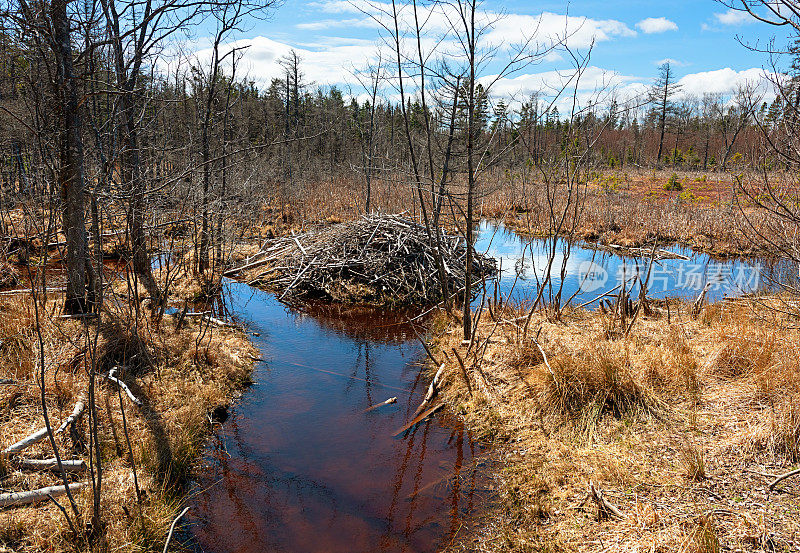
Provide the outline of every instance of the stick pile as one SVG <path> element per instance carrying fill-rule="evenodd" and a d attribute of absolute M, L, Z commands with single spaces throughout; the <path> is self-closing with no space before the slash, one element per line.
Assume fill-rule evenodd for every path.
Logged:
<path fill-rule="evenodd" d="M 263 285 L 276 291 L 281 299 L 288 302 L 314 300 L 367 303 L 381 305 L 432 304 L 443 299 L 436 260 L 437 247 L 435 238 L 431 239 L 423 226 L 396 215 L 371 214 L 354 221 L 314 230 L 298 235 L 279 238 L 268 242 L 259 254 L 249 259 L 243 266 L 226 272 L 228 276 L 258 269 L 250 279 L 250 284 Z M 442 233 L 440 240 L 442 257 L 449 295 L 460 295 L 464 292 L 466 247 L 461 237 Z M 495 260 L 476 253 L 473 257 L 472 278 L 473 285 L 483 277 L 493 276 L 496 272 Z"/>

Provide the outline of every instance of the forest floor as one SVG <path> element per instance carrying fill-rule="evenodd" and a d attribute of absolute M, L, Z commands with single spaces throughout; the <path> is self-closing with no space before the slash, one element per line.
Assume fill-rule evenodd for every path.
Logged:
<path fill-rule="evenodd" d="M 120 279 L 109 283 L 99 321 L 60 320 L 61 303 L 57 294 L 38 304 L 38 313 L 30 294 L 0 295 L 0 450 L 44 427 L 40 382 L 44 375 L 46 404 L 53 429 L 68 417 L 78 401 L 86 398 L 91 366 L 101 376 L 117 365 L 117 374 L 142 404 L 135 405 L 117 386 L 100 376 L 95 403 L 100 457 L 102 462 L 101 527 L 93 520 L 91 483 L 74 494 L 80 516 L 73 534 L 64 514 L 51 502 L 0 510 L 0 551 L 83 551 L 88 549 L 110 551 L 161 551 L 172 520 L 182 508 L 187 484 L 209 433 L 228 406 L 249 383 L 256 352 L 243 331 L 198 317 L 180 318 L 167 313 L 159 322 L 144 308 L 136 312 L 128 283 Z M 12 457 L 0 458 L 0 493 L 23 491 L 61 484 L 61 477 L 52 472 L 25 470 L 18 463 L 18 458 L 42 459 L 54 457 L 47 438 Z M 88 460 L 90 409 L 74 428 L 55 437 L 61 458 Z M 193 279 L 177 274 L 171 300 L 201 311 L 202 305 L 191 302 L 203 295 Z M 88 470 L 68 476 L 71 481 L 92 483 Z M 75 518 L 67 496 L 56 498 L 71 518 Z"/>
<path fill-rule="evenodd" d="M 434 341 L 434 353 L 445 366 L 441 398 L 464 418 L 477 437 L 492 447 L 501 462 L 493 477 L 497 505 L 482 516 L 477 532 L 465 536 L 450 551 L 491 552 L 564 551 L 699 551 L 800 551 L 800 474 L 769 488 L 770 481 L 800 463 L 800 333 L 796 319 L 772 309 L 786 307 L 776 297 L 756 301 L 729 301 L 704 307 L 697 318 L 690 316 L 690 305 L 671 301 L 669 316 L 661 310 L 640 319 L 627 337 L 618 335 L 609 316 L 584 310 L 566 311 L 559 320 L 535 312 L 526 335 L 525 313 L 518 308 L 502 307 L 483 312 L 472 346 L 463 346 L 457 322 L 448 323 Z M 589 485 L 593 485 L 612 507 L 595 500 Z M 464 362 L 461 368 L 455 350 Z"/>

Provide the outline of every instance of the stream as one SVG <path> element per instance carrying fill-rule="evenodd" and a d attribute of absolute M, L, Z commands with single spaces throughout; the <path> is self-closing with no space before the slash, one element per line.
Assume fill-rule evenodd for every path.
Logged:
<path fill-rule="evenodd" d="M 480 446 L 454 415 L 443 411 L 396 438 L 392 435 L 408 421 L 423 398 L 428 382 L 420 373 L 426 357 L 407 320 L 420 311 L 401 312 L 321 306 L 301 312 L 287 308 L 272 295 L 237 282 L 227 282 L 226 307 L 249 331 L 263 358 L 255 366 L 252 385 L 236 403 L 206 449 L 201 470 L 192 487 L 190 540 L 196 550 L 218 553 L 273 552 L 309 553 L 434 552 L 451 542 L 474 518 L 488 498 Z M 549 249 L 555 242 L 554 287 L 563 282 L 562 299 L 570 297 L 584 284 L 572 301 L 577 304 L 598 296 L 634 274 L 637 260 L 574 245 L 563 280 L 560 275 L 565 241 L 524 240 L 503 228 L 483 222 L 476 248 L 502 260 L 500 291 L 517 299 L 533 298 L 545 270 Z M 662 259 L 651 274 L 650 296 L 695 296 L 710 281 L 709 299 L 714 300 L 759 288 L 766 277 L 777 270 L 752 261 L 717 261 L 682 248 L 669 249 L 690 259 Z M 366 407 L 397 396 L 397 403 L 366 412 Z"/>

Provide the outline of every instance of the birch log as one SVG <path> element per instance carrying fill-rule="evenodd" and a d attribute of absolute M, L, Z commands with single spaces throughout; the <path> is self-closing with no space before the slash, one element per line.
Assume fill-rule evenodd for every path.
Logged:
<path fill-rule="evenodd" d="M 30 491 L 6 493 L 0 495 L 0 508 L 24 505 L 46 500 L 52 497 L 56 497 L 65 494 L 68 489 L 62 485 L 60 486 L 53 486 Z M 85 486 L 85 483 L 73 483 L 68 485 L 71 492 L 79 490 Z"/>
<path fill-rule="evenodd" d="M 17 453 L 44 439 L 48 436 L 48 431 L 46 426 L 20 441 L 6 448 L 1 452 L 5 455 L 9 455 Z M 54 430 L 52 434 L 57 435 L 64 431 L 68 426 L 78 420 L 82 415 L 85 409 L 85 405 L 82 397 L 76 404 L 72 414 L 63 422 L 61 426 Z"/>
<path fill-rule="evenodd" d="M 56 458 L 51 458 L 47 459 L 18 459 L 17 462 L 20 468 L 34 470 L 58 470 L 58 463 Z M 86 469 L 86 464 L 83 460 L 77 459 L 72 460 L 62 460 L 61 463 L 65 471 L 70 472 L 80 472 Z"/>

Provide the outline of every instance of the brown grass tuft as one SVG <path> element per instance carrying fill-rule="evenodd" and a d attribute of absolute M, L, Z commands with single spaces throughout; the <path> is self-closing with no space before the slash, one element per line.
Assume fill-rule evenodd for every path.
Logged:
<path fill-rule="evenodd" d="M 612 350 L 607 346 L 600 344 L 595 348 L 572 355 L 564 354 L 557 356 L 551 363 L 553 373 L 546 371 L 541 373 L 541 390 L 538 402 L 549 417 L 577 420 L 581 431 L 591 434 L 599 419 L 606 414 L 619 418 L 644 414 L 650 415 L 659 412 L 658 400 L 644 385 L 637 381 L 630 368 L 629 361 L 624 355 Z"/>

